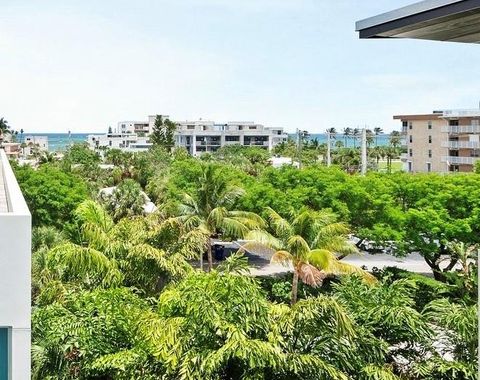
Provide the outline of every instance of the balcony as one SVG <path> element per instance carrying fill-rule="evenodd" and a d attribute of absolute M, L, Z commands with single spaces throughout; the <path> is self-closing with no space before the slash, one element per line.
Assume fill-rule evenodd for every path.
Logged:
<path fill-rule="evenodd" d="M 441 159 L 442 162 L 447 162 L 450 164 L 456 164 L 473 165 L 476 161 L 480 159 L 479 157 L 471 157 L 451 156 L 442 156 Z"/>
<path fill-rule="evenodd" d="M 476 149 L 480 148 L 480 142 L 462 141 L 445 141 L 440 145 L 444 148 L 457 149 Z"/>
<path fill-rule="evenodd" d="M 441 131 L 444 133 L 480 133 L 480 125 L 462 125 L 458 126 L 444 126 Z"/>

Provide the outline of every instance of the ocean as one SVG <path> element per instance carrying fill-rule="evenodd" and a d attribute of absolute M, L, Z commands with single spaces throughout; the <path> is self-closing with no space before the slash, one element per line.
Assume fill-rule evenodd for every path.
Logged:
<path fill-rule="evenodd" d="M 358 147 L 361 143 L 361 139 L 357 138 L 355 142 L 352 137 L 345 138 L 341 132 L 336 135 L 335 139 L 332 138 L 332 144 L 334 145 L 336 141 L 340 141 L 347 147 L 354 147 L 354 146 Z M 389 146 L 389 134 L 381 134 L 376 137 L 376 143 L 375 140 L 375 135 L 374 137 L 374 141 L 371 146 L 379 145 L 377 146 Z M 327 134 L 311 134 L 306 140 L 312 140 L 317 139 L 320 144 L 327 143 Z M 289 134 L 289 137 L 294 140 L 296 140 L 296 134 Z"/>
<path fill-rule="evenodd" d="M 69 135 L 68 133 L 23 133 L 22 137 L 18 136 L 18 141 L 23 142 L 25 136 L 48 136 L 48 147 L 50 152 L 61 151 L 65 151 L 67 147 L 71 144 L 83 142 L 87 142 L 87 136 L 91 134 L 97 134 L 95 133 L 73 133 Z"/>
<path fill-rule="evenodd" d="M 91 134 L 99 134 L 97 133 L 73 133 L 69 135 L 68 133 L 24 133 L 23 136 L 18 138 L 18 142 L 23 142 L 24 136 L 47 136 L 48 138 L 49 151 L 52 152 L 59 151 L 63 151 L 71 144 L 87 141 L 87 136 Z M 342 141 L 348 147 L 354 147 L 354 140 L 351 137 L 346 139 L 340 132 L 333 141 Z M 377 145 L 381 146 L 385 146 L 389 144 L 389 135 L 377 135 Z M 321 143 L 326 143 L 327 139 L 326 134 L 311 134 L 308 139 L 310 140 L 317 139 Z M 295 140 L 295 134 L 289 134 L 289 137 Z M 357 147 L 360 143 L 359 138 L 355 143 Z M 375 145 L 374 141 L 373 145 Z"/>

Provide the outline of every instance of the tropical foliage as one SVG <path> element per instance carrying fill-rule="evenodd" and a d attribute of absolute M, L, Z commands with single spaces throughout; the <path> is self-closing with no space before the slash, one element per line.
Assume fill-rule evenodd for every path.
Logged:
<path fill-rule="evenodd" d="M 326 147 L 318 141 L 305 142 L 301 151 L 289 141 L 280 147 L 302 162 L 302 170 L 289 166 L 276 169 L 269 166 L 269 154 L 257 148 L 230 147 L 196 159 L 181 150 L 159 144 L 147 152 L 131 155 L 112 150 L 97 156 L 82 146 L 72 146 L 62 160 L 46 160 L 35 168 L 15 166 L 16 175 L 32 213 L 34 229 L 32 239 L 32 378 L 39 379 L 342 379 L 380 380 L 475 379 L 477 370 L 477 264 L 480 239 L 480 177 L 474 173 L 449 176 L 372 172 L 363 177 L 358 175 L 358 148 L 345 148 L 358 143 L 359 131 L 345 129 L 342 133 L 330 130 L 337 140 L 332 149 L 333 168 L 324 168 Z M 343 258 L 360 250 L 403 255 L 418 251 L 430 268 L 433 278 L 394 269 L 374 271 L 374 275 L 344 262 Z M 287 273 L 280 277 L 253 278 L 249 260 L 252 246 L 263 247 L 273 261 L 285 264 Z M 379 130 L 369 133 L 371 169 L 390 154 L 392 160 L 399 152 L 397 135 L 391 136 L 391 147 L 375 146 Z M 224 261 L 214 260 L 211 247 L 218 240 L 227 240 L 244 238 L 243 253 L 233 254 Z M 143 191 L 159 208 L 153 213 L 145 214 Z M 102 201 L 98 197 L 100 188 L 117 186 L 111 197 Z M 198 268 L 198 259 L 209 261 L 209 273 Z"/>

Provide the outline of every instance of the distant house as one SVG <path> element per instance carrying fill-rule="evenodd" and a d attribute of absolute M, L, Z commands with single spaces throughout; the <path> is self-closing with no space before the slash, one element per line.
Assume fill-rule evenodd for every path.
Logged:
<path fill-rule="evenodd" d="M 24 137 L 23 144 L 23 155 L 26 157 L 33 155 L 35 153 L 44 152 L 48 152 L 48 136 L 34 136 L 30 135 Z"/>
<path fill-rule="evenodd" d="M 12 142 L 4 142 L 2 145 L 5 152 L 5 153 L 9 159 L 12 158 L 17 158 L 20 156 L 21 152 L 21 145 L 20 143 Z"/>
<path fill-rule="evenodd" d="M 285 165 L 290 165 L 298 168 L 299 166 L 298 162 L 294 161 L 293 160 L 291 157 L 275 157 L 270 158 L 269 161 L 274 168 L 279 168 Z"/>

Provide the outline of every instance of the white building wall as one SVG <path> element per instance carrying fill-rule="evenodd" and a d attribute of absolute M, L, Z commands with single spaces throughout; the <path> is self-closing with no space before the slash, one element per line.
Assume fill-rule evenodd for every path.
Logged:
<path fill-rule="evenodd" d="M 0 204 L 2 209 L 0 215 L 0 327 L 8 327 L 10 331 L 10 341 L 9 380 L 30 380 L 31 311 L 31 216 L 4 151 L 0 149 L 0 173 L 5 191 L 0 193 Z"/>

